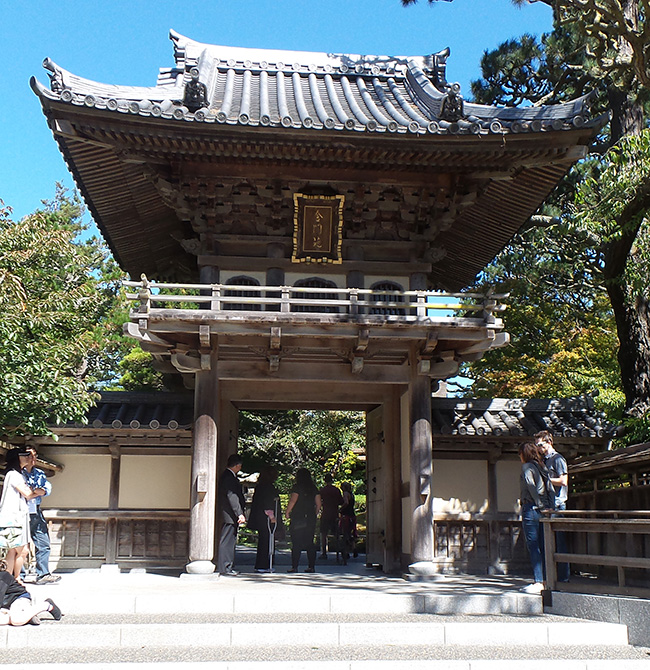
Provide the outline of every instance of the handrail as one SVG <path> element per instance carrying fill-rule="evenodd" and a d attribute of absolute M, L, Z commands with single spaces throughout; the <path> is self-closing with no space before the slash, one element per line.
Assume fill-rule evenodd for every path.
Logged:
<path fill-rule="evenodd" d="M 160 282 L 151 282 L 145 277 L 139 282 L 127 280 L 123 282 L 124 286 L 138 289 L 138 293 L 126 293 L 128 300 L 140 303 L 137 309 L 138 315 L 147 314 L 156 309 L 169 309 L 168 304 L 187 303 L 173 309 L 190 310 L 208 307 L 214 311 L 228 310 L 230 305 L 237 305 L 240 311 L 258 311 L 263 308 L 282 312 L 301 311 L 300 308 L 309 307 L 310 311 L 336 314 L 340 308 L 342 313 L 357 314 L 386 314 L 392 316 L 408 316 L 427 317 L 433 312 L 452 312 L 456 319 L 460 313 L 479 312 L 474 318 L 494 322 L 494 314 L 502 311 L 507 307 L 497 301 L 506 298 L 509 294 L 452 293 L 437 291 L 413 290 L 402 291 L 349 288 L 223 284 L 184 284 Z M 181 291 L 190 293 L 166 293 L 165 291 Z"/>
<path fill-rule="evenodd" d="M 650 559 L 643 555 L 635 556 L 569 552 L 557 552 L 557 533 L 593 533 L 643 536 L 646 543 L 650 538 L 650 512 L 646 510 L 568 510 L 555 512 L 541 519 L 544 533 L 546 574 L 547 587 L 551 590 L 577 592 L 632 595 L 650 598 L 650 586 L 630 586 L 626 584 L 626 569 L 637 569 L 650 570 Z M 584 584 L 560 583 L 557 579 L 557 563 L 581 564 L 602 567 L 615 567 L 617 572 L 617 585 L 606 584 L 597 579 Z M 616 546 L 623 546 L 619 540 Z"/>

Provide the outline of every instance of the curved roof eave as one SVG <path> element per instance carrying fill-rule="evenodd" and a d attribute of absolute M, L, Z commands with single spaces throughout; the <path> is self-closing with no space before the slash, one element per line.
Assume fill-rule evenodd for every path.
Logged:
<path fill-rule="evenodd" d="M 183 121 L 249 126 L 268 126 L 290 129 L 302 128 L 329 131 L 363 131 L 375 133 L 407 133 L 415 135 L 466 135 L 555 132 L 590 125 L 588 105 L 590 94 L 566 103 L 536 107 L 506 108 L 465 102 L 457 89 L 445 81 L 446 54 L 440 64 L 433 56 L 375 56 L 240 48 L 202 44 L 172 31 L 176 68 L 161 68 L 156 86 L 144 87 L 104 84 L 72 74 L 46 58 L 44 65 L 51 79 L 50 90 L 32 80 L 32 88 L 41 99 L 56 100 L 67 104 Z"/>

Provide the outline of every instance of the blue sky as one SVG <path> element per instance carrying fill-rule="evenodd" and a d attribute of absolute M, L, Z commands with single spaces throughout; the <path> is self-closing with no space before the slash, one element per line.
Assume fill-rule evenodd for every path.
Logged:
<path fill-rule="evenodd" d="M 398 0 L 319 0 L 194 0 L 187 2 L 164 0 L 112 0 L 102 3 L 78 0 L 3 0 L 0 15 L 5 65 L 0 74 L 3 96 L 0 112 L 0 199 L 13 208 L 15 218 L 23 217 L 53 195 L 56 180 L 72 188 L 72 180 L 50 133 L 38 101 L 29 87 L 29 78 L 34 75 L 44 83 L 49 82 L 41 63 L 46 56 L 67 70 L 84 77 L 106 83 L 154 86 L 159 68 L 173 66 L 173 50 L 167 34 L 171 28 L 198 41 L 231 46 L 385 55 L 426 55 L 450 46 L 447 74 L 449 80 L 461 82 L 462 92 L 469 96 L 469 82 L 479 76 L 479 63 L 482 52 L 525 32 L 539 34 L 551 28 L 551 10 L 540 2 L 517 10 L 509 0 L 458 0 L 428 4 L 423 0 L 416 6 L 403 8 Z"/>

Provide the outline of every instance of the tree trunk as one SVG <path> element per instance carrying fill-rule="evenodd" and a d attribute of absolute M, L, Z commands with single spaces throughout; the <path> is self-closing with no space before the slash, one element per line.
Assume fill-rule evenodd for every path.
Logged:
<path fill-rule="evenodd" d="M 608 282 L 607 289 L 615 317 L 619 342 L 618 360 L 620 365 L 622 384 L 626 400 L 625 415 L 639 417 L 650 410 L 650 305 L 646 297 L 632 294 L 625 285 L 619 282 Z"/>

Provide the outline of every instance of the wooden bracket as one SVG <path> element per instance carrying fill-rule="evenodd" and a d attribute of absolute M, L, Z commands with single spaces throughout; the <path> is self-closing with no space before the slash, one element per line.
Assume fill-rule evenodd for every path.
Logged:
<path fill-rule="evenodd" d="M 358 335 L 357 344 L 354 352 L 366 352 L 369 342 L 369 329 L 364 328 L 359 330 Z"/>
<path fill-rule="evenodd" d="M 271 327 L 270 338 L 270 346 L 269 344 L 271 350 L 281 350 L 281 327 Z"/>
<path fill-rule="evenodd" d="M 429 331 L 427 334 L 426 340 L 422 348 L 421 353 L 426 356 L 430 356 L 435 349 L 438 343 L 438 337 L 437 333 L 433 331 Z"/>
<path fill-rule="evenodd" d="M 353 356 L 351 360 L 351 370 L 353 374 L 359 374 L 362 372 L 364 365 L 364 358 L 361 356 Z"/>
<path fill-rule="evenodd" d="M 269 372 L 278 372 L 280 362 L 281 340 L 282 338 L 281 327 L 271 327 L 270 331 L 269 350 L 268 356 L 269 364 Z"/>
<path fill-rule="evenodd" d="M 272 354 L 270 355 L 269 356 L 269 371 L 272 372 L 277 372 L 279 368 L 280 360 L 280 356 L 277 354 Z"/>
<path fill-rule="evenodd" d="M 199 325 L 199 340 L 201 348 L 210 348 L 210 325 Z"/>

